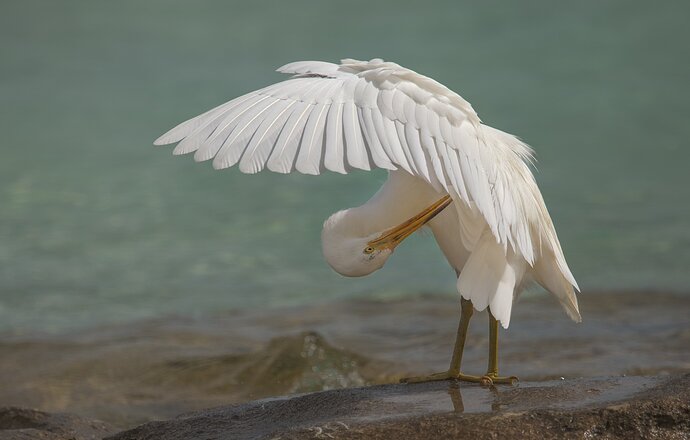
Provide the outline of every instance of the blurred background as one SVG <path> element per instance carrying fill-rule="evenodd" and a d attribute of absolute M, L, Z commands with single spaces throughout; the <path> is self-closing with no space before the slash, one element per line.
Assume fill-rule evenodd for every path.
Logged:
<path fill-rule="evenodd" d="M 320 254 L 321 223 L 334 211 L 364 203 L 386 178 L 385 172 L 319 176 L 243 175 L 236 169 L 218 172 L 187 157 L 173 159 L 170 148 L 150 146 L 154 139 L 176 124 L 232 98 L 285 78 L 273 70 L 289 61 L 385 58 L 437 79 L 470 101 L 485 123 L 520 136 L 537 151 L 537 177 L 572 270 L 584 292 L 662 292 L 684 296 L 690 282 L 690 178 L 688 174 L 690 126 L 690 32 L 687 22 L 690 6 L 684 1 L 477 2 L 357 1 L 338 2 L 124 1 L 4 1 L 0 18 L 0 374 L 17 384 L 0 392 L 0 403 L 18 403 L 65 410 L 90 408 L 96 415 L 126 424 L 194 406 L 155 407 L 167 388 L 207 381 L 211 373 L 198 365 L 222 365 L 213 371 L 218 401 L 381 381 L 381 374 L 340 375 L 340 382 L 316 376 L 308 387 L 298 385 L 233 395 L 247 380 L 221 381 L 244 354 L 281 357 L 265 347 L 279 335 L 297 334 L 297 344 L 318 343 L 317 325 L 304 316 L 323 319 L 349 307 L 353 318 L 322 332 L 339 346 L 365 353 L 375 348 L 345 342 L 348 334 L 368 335 L 371 323 L 392 316 L 391 327 L 412 335 L 429 331 L 423 304 L 456 304 L 455 278 L 430 235 L 419 234 L 406 242 L 382 270 L 364 279 L 345 279 L 330 270 Z M 417 351 L 429 341 L 415 339 L 389 356 L 417 360 L 421 370 L 446 364 L 456 317 L 454 309 L 436 354 Z M 150 364 L 124 374 L 132 388 L 142 389 L 141 382 L 130 382 L 144 370 L 156 378 L 147 395 L 128 394 L 117 371 L 132 363 L 137 349 L 150 354 Z M 41 358 L 53 370 L 27 370 L 19 381 L 16 373 Z M 173 364 L 189 357 L 206 359 L 199 364 Z M 484 362 L 484 348 L 477 346 L 477 366 Z M 109 406 L 95 410 L 91 398 Z M 175 376 L 181 369 L 198 375 Z M 554 310 L 554 321 L 568 319 Z M 276 315 L 286 322 L 277 328 Z"/>

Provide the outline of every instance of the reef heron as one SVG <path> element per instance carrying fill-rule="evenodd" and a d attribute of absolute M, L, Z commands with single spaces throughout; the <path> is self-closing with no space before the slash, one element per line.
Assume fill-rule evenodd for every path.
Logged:
<path fill-rule="evenodd" d="M 403 380 L 410 382 L 453 379 L 484 383 L 511 383 L 518 378 L 498 375 L 498 325 L 509 326 L 513 302 L 524 286 L 534 281 L 553 294 L 573 320 L 581 321 L 576 295 L 577 284 L 566 262 L 551 219 L 529 166 L 533 151 L 519 139 L 482 123 L 469 102 L 438 82 L 392 62 L 345 59 L 339 64 L 313 61 L 293 62 L 277 70 L 292 77 L 230 101 L 178 125 L 155 141 L 156 145 L 178 143 L 173 154 L 193 153 L 196 161 L 212 160 L 214 169 L 225 169 L 237 164 L 243 173 L 256 173 L 266 168 L 277 173 L 297 172 L 316 175 L 326 170 L 342 173 L 379 168 L 388 170 L 388 180 L 365 205 L 336 212 L 325 221 L 322 233 L 322 250 L 328 264 L 340 274 L 353 277 L 364 276 L 382 268 L 397 246 L 423 225 L 428 225 L 446 258 L 457 274 L 457 289 L 461 297 L 461 316 L 450 367 L 446 372 Z M 481 310 L 489 308 L 489 367 L 484 375 L 468 375 L 461 372 L 461 361 L 468 325 L 474 309 Z"/>

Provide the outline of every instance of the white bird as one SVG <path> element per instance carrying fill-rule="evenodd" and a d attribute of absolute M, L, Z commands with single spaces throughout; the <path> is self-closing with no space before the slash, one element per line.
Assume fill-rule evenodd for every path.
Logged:
<path fill-rule="evenodd" d="M 483 124 L 471 105 L 459 95 L 434 80 L 392 62 L 343 59 L 340 64 L 312 61 L 294 62 L 277 69 L 292 78 L 239 97 L 180 124 L 156 140 L 155 145 L 178 143 L 173 154 L 193 153 L 196 161 L 212 160 L 214 169 L 224 169 L 237 164 L 242 172 L 255 173 L 267 168 L 278 173 L 298 172 L 317 175 L 327 170 L 345 174 L 355 170 L 388 169 L 388 180 L 365 205 L 336 212 L 325 221 L 322 233 L 322 249 L 327 263 L 344 276 L 365 276 L 381 268 L 396 248 L 407 236 L 428 223 L 440 248 L 457 274 L 457 289 L 461 297 L 462 313 L 449 371 L 405 380 L 410 382 L 455 379 L 486 383 L 512 383 L 518 378 L 498 376 L 498 323 L 508 328 L 513 301 L 529 281 L 535 281 L 557 297 L 567 314 L 575 321 L 581 321 L 575 290 L 579 288 L 569 269 L 543 199 L 528 165 L 532 159 L 532 150 L 518 138 Z M 489 309 L 490 331 L 489 368 L 484 376 L 462 374 L 460 367 L 466 333 L 473 310 Z"/>

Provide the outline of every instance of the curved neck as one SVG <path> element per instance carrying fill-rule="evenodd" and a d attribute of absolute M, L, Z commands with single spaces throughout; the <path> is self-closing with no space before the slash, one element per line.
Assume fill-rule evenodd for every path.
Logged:
<path fill-rule="evenodd" d="M 403 171 L 391 171 L 387 180 L 377 192 L 364 205 L 343 210 L 332 215 L 324 224 L 324 229 L 323 233 L 341 238 L 362 238 L 381 233 L 401 223 L 414 216 L 436 201 L 443 195 L 438 193 L 426 182 Z"/>
<path fill-rule="evenodd" d="M 428 185 L 408 174 L 403 178 L 394 177 L 402 172 L 390 172 L 388 180 L 376 194 L 366 203 L 361 206 L 340 211 L 329 217 L 324 224 L 322 232 L 322 249 L 326 260 L 333 269 L 344 276 L 363 276 L 381 268 L 398 244 L 424 224 L 446 206 L 449 198 L 437 201 L 438 194 Z"/>
<path fill-rule="evenodd" d="M 330 216 L 324 223 L 322 235 L 323 239 L 331 238 L 336 240 L 355 239 L 368 237 L 384 230 L 384 228 L 379 228 L 375 225 L 380 222 L 372 221 L 377 217 L 381 216 L 383 212 L 365 204 L 361 206 L 347 209 L 339 211 Z"/>

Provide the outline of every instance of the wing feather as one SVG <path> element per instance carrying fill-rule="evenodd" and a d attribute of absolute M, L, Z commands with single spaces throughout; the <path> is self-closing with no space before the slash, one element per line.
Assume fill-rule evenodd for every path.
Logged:
<path fill-rule="evenodd" d="M 420 131 L 420 140 L 421 144 L 429 158 L 432 165 L 433 171 L 432 175 L 435 176 L 438 181 L 446 192 L 449 192 L 448 181 L 448 177 L 444 170 L 439 154 L 434 141 L 429 132 L 424 129 Z"/>
<path fill-rule="evenodd" d="M 326 118 L 331 104 L 320 103 L 314 104 L 314 108 L 311 112 L 303 133 L 302 141 L 300 146 L 296 163 L 296 170 L 304 174 L 318 175 L 320 172 L 320 165 L 323 147 L 324 131 Z"/>
<path fill-rule="evenodd" d="M 239 162 L 241 171 L 251 173 L 267 168 L 272 171 L 286 173 L 296 170 L 308 174 L 320 174 L 325 169 L 347 174 L 351 169 L 369 170 L 376 167 L 391 170 L 402 169 L 425 180 L 435 188 L 446 191 L 464 207 L 464 215 L 476 225 L 476 218 L 483 218 L 502 253 L 517 253 L 543 274 L 537 279 L 550 289 L 558 289 L 572 316 L 577 315 L 577 304 L 571 291 L 576 285 L 563 256 L 553 225 L 528 165 L 532 158 L 530 148 L 513 136 L 482 124 L 472 106 L 461 97 L 436 81 L 395 64 L 377 59 L 366 62 L 347 59 L 338 64 L 307 61 L 286 64 L 279 71 L 296 75 L 290 79 L 242 96 L 180 124 L 156 140 L 157 145 L 179 142 L 174 154 L 194 153 L 195 161 L 212 160 L 214 168 L 226 168 Z M 479 227 L 467 226 L 462 239 L 472 246 L 479 242 Z M 483 299 L 509 314 L 503 294 Z M 536 265 L 539 255 L 553 255 L 554 265 Z M 497 252 L 484 237 L 481 242 L 493 253 Z"/>
<path fill-rule="evenodd" d="M 325 167 L 329 170 L 343 174 L 347 174 L 347 170 L 345 166 L 344 155 L 343 124 L 342 122 L 343 102 L 331 105 L 327 118 L 325 155 L 324 160 Z"/>
<path fill-rule="evenodd" d="M 398 136 L 395 120 L 386 118 L 383 119 L 383 124 L 385 131 L 387 140 L 389 141 L 391 150 L 392 150 L 394 157 L 394 162 L 410 174 L 414 174 L 405 153 L 405 148 L 402 144 Z"/>
<path fill-rule="evenodd" d="M 239 160 L 247 144 L 251 139 L 254 133 L 258 128 L 262 121 L 262 117 L 281 101 L 273 98 L 269 96 L 265 96 L 255 105 L 240 114 L 236 120 L 237 122 L 229 135 L 213 159 L 213 167 L 216 169 L 223 169 L 235 165 Z"/>
<path fill-rule="evenodd" d="M 367 107 L 358 107 L 357 109 L 358 117 L 368 148 L 373 160 L 377 167 L 392 170 L 397 169 L 385 152 L 381 144 L 380 139 L 377 135 L 371 116 L 371 109 Z"/>
<path fill-rule="evenodd" d="M 253 174 L 262 170 L 275 144 L 280 133 L 291 113 L 290 111 L 295 106 L 295 101 L 280 101 L 280 103 L 274 107 L 272 114 L 264 119 L 252 138 L 240 161 L 240 171 Z"/>
<path fill-rule="evenodd" d="M 443 160 L 446 165 L 445 169 L 452 177 L 451 184 L 458 192 L 462 200 L 466 201 L 467 204 L 475 203 L 469 192 L 465 182 L 465 180 L 461 165 L 463 161 L 459 160 L 459 156 L 457 152 L 450 148 L 448 145 L 441 141 L 437 141 L 438 148 L 441 152 Z"/>
<path fill-rule="evenodd" d="M 395 133 L 399 142 L 401 146 L 401 149 L 405 157 L 405 161 L 410 169 L 411 174 L 419 175 L 418 171 L 416 168 L 408 142 L 408 140 L 405 134 L 405 124 L 398 120 L 394 121 Z"/>
<path fill-rule="evenodd" d="M 404 93 L 399 90 L 396 90 L 392 98 L 391 107 L 393 111 L 396 120 L 402 123 L 408 123 L 407 118 L 405 112 L 405 107 L 407 102 L 409 101 L 409 97 Z"/>
<path fill-rule="evenodd" d="M 427 165 L 427 161 L 421 144 L 419 130 L 411 124 L 406 124 L 404 127 L 404 136 L 408 143 L 410 152 L 418 174 L 422 176 L 425 180 L 430 181 L 432 180 L 429 173 Z"/>
<path fill-rule="evenodd" d="M 379 111 L 372 111 L 371 108 L 364 108 L 369 125 L 382 147 L 387 158 L 394 164 L 398 164 L 396 157 L 384 126 L 381 114 Z"/>
<path fill-rule="evenodd" d="M 277 83 L 260 90 L 248 93 L 216 107 L 189 120 L 179 124 L 164 134 L 154 141 L 154 145 L 164 145 L 176 143 L 191 135 L 195 131 L 207 124 L 209 122 L 241 103 L 255 96 L 259 93 L 264 92 L 268 93 L 280 87 L 281 83 Z"/>
<path fill-rule="evenodd" d="M 190 153 L 196 151 L 212 134 L 225 113 L 222 113 L 213 118 L 209 118 L 208 122 L 201 125 L 188 136 L 181 140 L 173 151 L 173 155 L 180 155 Z"/>
<path fill-rule="evenodd" d="M 194 160 L 200 162 L 213 159 L 242 117 L 245 113 L 252 110 L 255 106 L 261 104 L 271 97 L 256 94 L 249 99 L 241 102 L 224 115 L 215 128 L 213 132 L 205 142 L 199 146 L 194 155 Z"/>
<path fill-rule="evenodd" d="M 296 104 L 295 109 L 286 123 L 277 140 L 276 145 L 267 163 L 268 169 L 275 172 L 284 173 L 288 173 L 292 171 L 295 156 L 297 152 L 297 148 L 301 139 L 302 130 L 306 124 L 312 105 L 301 101 Z"/>
<path fill-rule="evenodd" d="M 368 171 L 372 168 L 368 158 L 368 154 L 364 147 L 364 142 L 359 125 L 356 107 L 352 101 L 348 101 L 344 103 L 343 114 L 343 128 L 345 135 L 346 152 L 348 163 L 353 167 Z"/>

